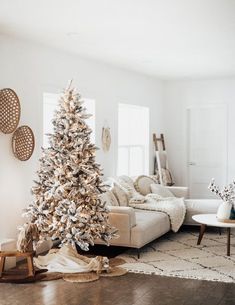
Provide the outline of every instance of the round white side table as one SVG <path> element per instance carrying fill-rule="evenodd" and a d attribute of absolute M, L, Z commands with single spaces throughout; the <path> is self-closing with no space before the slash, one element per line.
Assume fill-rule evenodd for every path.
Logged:
<path fill-rule="evenodd" d="M 216 217 L 216 214 L 200 214 L 192 216 L 193 220 L 201 224 L 200 231 L 197 243 L 197 245 L 200 245 L 202 239 L 206 229 L 206 226 L 210 226 L 222 228 L 226 228 L 227 230 L 227 256 L 230 256 L 230 242 L 231 228 L 235 228 L 235 223 L 229 223 L 219 222 Z"/>

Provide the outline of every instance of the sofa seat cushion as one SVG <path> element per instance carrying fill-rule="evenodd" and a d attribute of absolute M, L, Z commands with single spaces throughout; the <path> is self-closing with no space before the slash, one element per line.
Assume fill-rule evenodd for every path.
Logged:
<path fill-rule="evenodd" d="M 184 224 L 190 225 L 194 225 L 197 224 L 192 218 L 193 215 L 200 214 L 213 214 L 217 213 L 217 210 L 219 206 L 222 201 L 217 199 L 187 199 L 185 200 L 186 210 L 186 214 L 184 222 Z"/>
<path fill-rule="evenodd" d="M 136 213 L 136 226 L 132 228 L 131 233 L 131 246 L 139 248 L 161 236 L 170 230 L 170 223 L 169 218 L 165 213 L 153 211 L 138 210 L 138 211 L 134 212 Z"/>

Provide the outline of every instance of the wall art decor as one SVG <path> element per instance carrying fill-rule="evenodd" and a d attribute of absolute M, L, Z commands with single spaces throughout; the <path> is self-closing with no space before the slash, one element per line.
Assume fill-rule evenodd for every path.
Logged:
<path fill-rule="evenodd" d="M 33 132 L 31 128 L 25 125 L 24 125 L 17 128 L 12 137 L 12 146 L 13 152 L 16 158 L 22 161 L 23 161 L 29 160 L 32 155 L 34 150 L 35 144 L 35 140 Z"/>
<path fill-rule="evenodd" d="M 20 102 L 18 97 L 14 90 L 13 90 L 9 88 L 5 88 L 0 90 L 0 131 L 6 134 L 9 134 L 13 132 L 17 127 L 19 123 L 21 111 Z"/>
<path fill-rule="evenodd" d="M 102 130 L 102 148 L 104 152 L 108 152 L 110 148 L 111 144 L 111 135 L 110 128 L 108 127 L 103 127 Z"/>

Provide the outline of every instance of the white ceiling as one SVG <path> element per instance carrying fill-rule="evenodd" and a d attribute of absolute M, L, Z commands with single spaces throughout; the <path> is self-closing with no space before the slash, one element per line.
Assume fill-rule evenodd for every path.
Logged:
<path fill-rule="evenodd" d="M 156 76 L 163 79 L 231 77 L 235 75 L 235 0 L 0 0 L 0 33 L 17 36 L 75 53 L 81 56 L 95 59 L 132 70 Z"/>

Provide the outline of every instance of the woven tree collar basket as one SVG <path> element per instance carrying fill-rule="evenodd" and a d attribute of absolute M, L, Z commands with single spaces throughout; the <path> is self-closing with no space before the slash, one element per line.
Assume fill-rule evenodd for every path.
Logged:
<path fill-rule="evenodd" d="M 0 129 L 3 133 L 8 134 L 12 133 L 17 127 L 19 123 L 21 111 L 19 99 L 17 95 L 13 90 L 9 88 L 5 88 L 5 89 L 0 90 Z"/>
<path fill-rule="evenodd" d="M 30 127 L 29 127 L 25 125 L 18 128 L 17 128 L 12 137 L 12 146 L 13 152 L 16 158 L 22 161 L 25 161 L 29 159 L 32 155 L 34 150 L 35 144 L 34 136 L 33 132 Z"/>

